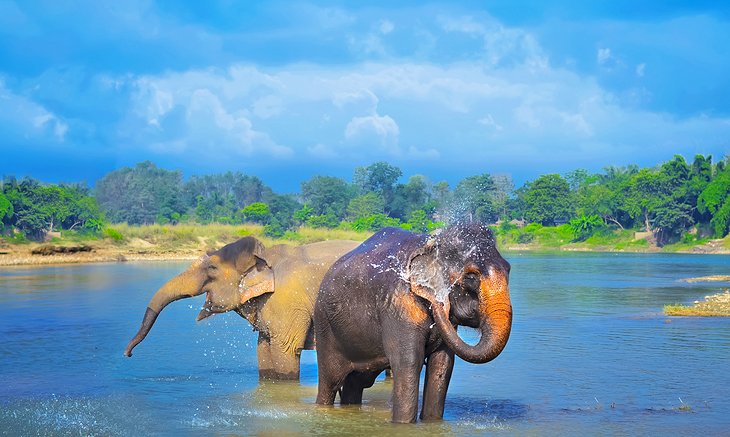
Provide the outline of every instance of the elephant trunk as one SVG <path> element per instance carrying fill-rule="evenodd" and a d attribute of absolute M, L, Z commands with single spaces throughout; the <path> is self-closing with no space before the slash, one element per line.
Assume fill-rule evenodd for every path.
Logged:
<path fill-rule="evenodd" d="M 144 339 L 151 329 L 162 309 L 170 303 L 180 299 L 196 296 L 203 293 L 202 287 L 207 276 L 203 264 L 206 260 L 203 258 L 196 262 L 185 271 L 168 282 L 159 289 L 153 297 L 148 305 L 141 325 L 137 333 L 130 341 L 125 349 L 124 356 L 131 357 L 133 348 L 137 346 Z"/>
<path fill-rule="evenodd" d="M 437 309 L 433 311 L 435 321 L 445 342 L 458 356 L 466 361 L 477 364 L 489 362 L 498 356 L 506 345 L 510 334 L 512 321 L 512 309 L 509 294 L 507 275 L 499 270 L 493 269 L 488 276 L 482 276 L 480 282 L 480 310 L 481 316 L 480 327 L 481 337 L 478 343 L 473 346 L 467 344 L 460 338 L 445 311 Z"/>

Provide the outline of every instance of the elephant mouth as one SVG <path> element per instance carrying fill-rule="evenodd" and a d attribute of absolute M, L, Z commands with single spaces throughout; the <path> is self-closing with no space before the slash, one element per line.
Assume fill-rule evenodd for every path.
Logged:
<path fill-rule="evenodd" d="M 226 310 L 217 305 L 215 305 L 208 299 L 205 303 L 201 310 L 196 317 L 196 321 L 199 322 L 211 316 L 225 312 Z"/>

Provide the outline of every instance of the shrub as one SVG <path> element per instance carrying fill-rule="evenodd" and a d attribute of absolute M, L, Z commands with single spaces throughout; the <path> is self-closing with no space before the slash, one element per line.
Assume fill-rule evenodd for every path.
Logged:
<path fill-rule="evenodd" d="M 307 221 L 307 225 L 314 228 L 335 228 L 339 225 L 339 221 L 335 215 L 328 213 L 329 214 L 318 215 L 314 215 L 310 217 Z"/>
<path fill-rule="evenodd" d="M 603 220 L 597 215 L 586 216 L 584 213 L 581 217 L 572 219 L 569 224 L 571 232 L 574 235 L 575 241 L 583 241 L 590 237 L 596 229 L 603 226 Z"/>
<path fill-rule="evenodd" d="M 377 213 L 366 217 L 362 217 L 356 220 L 352 224 L 352 229 L 356 231 L 376 231 L 384 227 L 392 226 L 395 227 L 400 226 L 400 220 L 396 218 L 393 218 L 381 213 Z"/>
<path fill-rule="evenodd" d="M 264 227 L 264 235 L 273 238 L 280 238 L 284 236 L 285 232 L 283 227 L 276 218 L 272 218 L 271 222 Z"/>
<path fill-rule="evenodd" d="M 123 234 L 119 231 L 111 227 L 106 227 L 103 231 L 104 236 L 111 239 L 116 242 L 120 242 L 124 240 L 124 238 Z"/>

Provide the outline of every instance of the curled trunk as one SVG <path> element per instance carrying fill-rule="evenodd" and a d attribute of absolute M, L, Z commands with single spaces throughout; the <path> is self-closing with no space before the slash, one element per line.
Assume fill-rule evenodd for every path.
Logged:
<path fill-rule="evenodd" d="M 187 270 L 171 280 L 161 287 L 152 298 L 149 304 L 140 327 L 137 333 L 130 341 L 125 350 L 124 355 L 128 357 L 132 356 L 132 350 L 144 339 L 151 329 L 162 309 L 170 303 L 176 300 L 199 295 L 203 293 L 202 287 L 206 277 L 205 270 L 201 265 L 202 259 L 194 264 Z"/>
<path fill-rule="evenodd" d="M 466 361 L 477 364 L 489 362 L 498 356 L 506 345 L 510 334 L 512 321 L 512 311 L 506 275 L 500 271 L 494 271 L 488 276 L 482 276 L 480 283 L 480 311 L 482 315 L 480 325 L 481 338 L 477 344 L 473 346 L 467 344 L 459 337 L 447 314 L 441 304 L 435 304 L 433 312 L 434 319 L 444 341 L 458 356 Z"/>

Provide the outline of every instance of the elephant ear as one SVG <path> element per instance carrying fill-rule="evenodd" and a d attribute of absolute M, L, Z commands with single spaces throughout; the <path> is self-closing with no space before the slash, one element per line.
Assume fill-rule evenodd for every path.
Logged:
<path fill-rule="evenodd" d="M 275 278 L 273 268 L 266 263 L 265 258 L 260 258 L 256 255 L 256 265 L 244 274 L 239 285 L 239 289 L 241 293 L 241 305 L 252 299 L 267 293 L 271 293 L 275 291 Z"/>
<path fill-rule="evenodd" d="M 442 260 L 439 255 L 439 247 L 437 242 L 434 238 L 430 238 L 423 246 L 412 253 L 409 260 L 407 268 L 411 291 L 419 296 L 431 301 L 445 302 L 449 292 L 450 286 L 446 279 L 446 270 Z"/>

